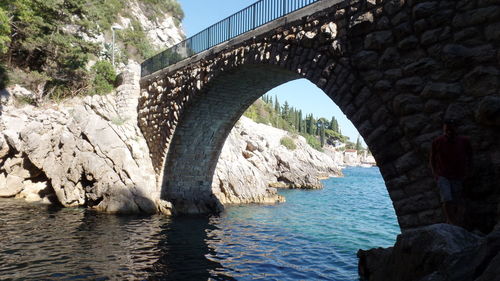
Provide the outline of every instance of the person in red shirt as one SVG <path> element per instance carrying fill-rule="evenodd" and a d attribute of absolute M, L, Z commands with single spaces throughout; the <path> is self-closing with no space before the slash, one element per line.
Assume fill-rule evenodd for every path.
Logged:
<path fill-rule="evenodd" d="M 472 148 L 468 137 L 456 135 L 456 130 L 457 124 L 456 120 L 450 119 L 444 120 L 443 129 L 444 134 L 436 138 L 433 142 L 430 157 L 430 162 L 433 173 L 436 179 L 440 194 L 443 211 L 447 223 L 457 225 L 463 224 L 464 206 L 462 196 L 463 181 L 471 175 L 472 169 Z"/>

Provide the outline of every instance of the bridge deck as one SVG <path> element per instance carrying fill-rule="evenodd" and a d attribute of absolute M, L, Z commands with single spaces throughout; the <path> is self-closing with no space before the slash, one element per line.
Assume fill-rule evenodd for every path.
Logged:
<path fill-rule="evenodd" d="M 299 19 L 304 16 L 317 12 L 323 9 L 338 4 L 344 0 L 261 0 L 242 10 L 224 19 L 189 38 L 144 61 L 141 65 L 141 77 L 145 78 L 154 73 L 163 70 L 168 71 L 172 70 L 170 66 L 181 67 L 199 59 L 210 53 L 216 52 L 219 46 L 227 47 L 244 41 L 264 32 L 284 25 L 288 22 Z M 187 63 L 181 63 L 186 61 L 190 61 Z"/>

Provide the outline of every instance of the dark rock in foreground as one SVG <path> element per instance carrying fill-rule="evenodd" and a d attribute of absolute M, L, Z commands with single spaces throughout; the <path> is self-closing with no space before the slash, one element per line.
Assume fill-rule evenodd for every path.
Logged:
<path fill-rule="evenodd" d="M 359 273 L 362 280 L 378 281 L 407 280 L 435 281 L 442 280 L 472 280 L 491 281 L 500 280 L 500 226 L 497 226 L 493 232 L 486 236 L 478 235 L 456 226 L 445 224 L 436 224 L 404 232 L 398 237 L 394 247 L 384 249 L 358 250 L 359 266 Z"/>

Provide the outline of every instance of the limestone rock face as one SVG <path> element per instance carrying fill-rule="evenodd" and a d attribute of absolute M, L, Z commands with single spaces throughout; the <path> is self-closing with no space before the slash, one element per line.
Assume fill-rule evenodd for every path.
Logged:
<path fill-rule="evenodd" d="M 462 228 L 446 224 L 436 224 L 408 231 L 398 236 L 394 247 L 384 249 L 380 248 L 366 251 L 360 250 L 358 253 L 359 261 L 359 274 L 366 280 L 471 280 L 499 280 L 498 270 L 499 260 L 498 253 L 500 249 L 500 228 L 486 236 L 477 235 Z"/>
<path fill-rule="evenodd" d="M 5 106 L 2 113 L 0 140 L 0 196 L 21 198 L 30 201 L 52 202 L 57 201 L 67 207 L 86 206 L 110 213 L 171 213 L 173 207 L 171 203 L 160 199 L 160 190 L 147 145 L 137 125 L 137 106 L 139 94 L 139 65 L 131 64 L 120 76 L 123 82 L 112 95 L 75 98 L 58 105 L 52 105 L 39 108 L 27 105 L 21 108 Z M 251 203 L 273 203 L 285 201 L 283 197 L 277 194 L 276 188 L 322 188 L 318 178 L 341 175 L 338 166 L 332 158 L 311 148 L 302 137 L 289 135 L 285 131 L 255 123 L 243 116 L 229 136 L 222 152 L 213 180 L 213 191 L 222 204 Z M 292 151 L 280 144 L 280 139 L 286 136 L 292 138 L 298 148 Z"/>
<path fill-rule="evenodd" d="M 181 41 L 186 37 L 182 29 L 176 26 L 174 18 L 172 16 L 166 15 L 163 17 L 148 17 L 147 9 L 136 0 L 128 1 L 131 13 L 131 17 L 139 22 L 143 28 L 143 29 L 147 31 L 148 40 L 155 48 L 161 49 L 172 46 Z M 120 18 L 121 24 L 126 25 L 130 25 L 130 18 Z"/>
<path fill-rule="evenodd" d="M 306 188 L 311 189 L 322 188 L 320 178 L 341 175 L 338 164 L 329 156 L 311 148 L 302 136 L 291 136 L 288 132 L 265 125 L 256 123 L 246 117 L 242 117 L 232 130 L 224 146 L 216 168 L 212 186 L 214 193 L 223 204 L 259 202 L 264 203 L 270 203 L 283 201 L 282 197 L 276 194 L 276 187 L 283 188 Z M 290 137 L 295 143 L 297 148 L 291 151 L 279 143 L 283 137 Z"/>
<path fill-rule="evenodd" d="M 2 118 L 1 148 L 2 156 L 0 171 L 7 173 L 6 184 L 9 188 L 2 188 L 4 196 L 17 196 L 32 201 L 38 200 L 34 195 L 50 186 L 60 203 L 65 206 L 87 206 L 112 213 L 154 213 L 158 211 L 159 190 L 157 190 L 156 179 L 150 160 L 147 146 L 136 124 L 136 109 L 139 90 L 139 65 L 132 63 L 124 73 L 123 84 L 118 87 L 116 95 L 96 96 L 73 99 L 52 108 L 36 108 L 28 105 L 22 108 L 5 107 Z M 8 149 L 4 148 L 4 143 L 8 144 Z"/>

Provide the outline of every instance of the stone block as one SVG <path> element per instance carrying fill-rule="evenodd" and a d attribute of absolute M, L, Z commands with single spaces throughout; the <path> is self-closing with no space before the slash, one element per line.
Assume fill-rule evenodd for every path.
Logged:
<path fill-rule="evenodd" d="M 498 23 L 489 24 L 491 25 L 486 26 L 485 31 L 484 33 L 487 40 L 489 41 L 496 42 L 500 42 L 500 22 L 496 22 Z"/>
<path fill-rule="evenodd" d="M 394 26 L 396 26 L 404 22 L 410 21 L 409 20 L 409 14 L 404 10 L 402 10 L 391 18 L 391 24 Z"/>
<path fill-rule="evenodd" d="M 395 14 L 400 11 L 405 4 L 406 0 L 390 0 L 384 2 L 384 11 L 387 15 L 391 16 Z"/>
<path fill-rule="evenodd" d="M 415 114 L 413 115 L 405 116 L 400 119 L 400 123 L 404 128 L 404 133 L 408 136 L 414 137 L 418 134 L 429 121 L 425 114 Z"/>
<path fill-rule="evenodd" d="M 408 115 L 420 112 L 422 111 L 423 107 L 421 99 L 418 96 L 406 94 L 402 94 L 397 96 L 396 96 L 393 102 L 393 108 L 395 113 L 402 116 Z"/>
<path fill-rule="evenodd" d="M 483 66 L 479 66 L 475 68 L 464 77 L 464 83 L 465 93 L 476 97 L 481 96 L 485 96 L 498 94 L 498 90 L 500 87 L 500 71 L 497 67 Z"/>
<path fill-rule="evenodd" d="M 424 88 L 420 96 L 427 99 L 438 99 L 449 100 L 458 98 L 463 92 L 462 84 L 458 83 L 441 83 L 429 82 Z"/>
<path fill-rule="evenodd" d="M 483 8 L 468 10 L 466 12 L 458 14 L 454 17 L 452 24 L 454 28 L 460 28 L 478 25 L 484 23 L 493 22 L 498 21 L 498 18 L 500 18 L 500 7 L 491 5 L 491 7 L 487 7 Z"/>
<path fill-rule="evenodd" d="M 353 60 L 354 64 L 360 69 L 364 70 L 376 68 L 377 67 L 378 59 L 379 57 L 377 53 L 373 51 L 362 51 L 353 56 Z"/>
<path fill-rule="evenodd" d="M 411 35 L 401 40 L 398 44 L 398 48 L 404 50 L 412 49 L 413 48 L 418 45 L 419 41 L 417 37 L 413 35 Z"/>
<path fill-rule="evenodd" d="M 480 103 L 475 113 L 476 120 L 482 124 L 489 126 L 500 127 L 500 97 L 494 96 L 485 97 Z"/>
<path fill-rule="evenodd" d="M 396 89 L 404 93 L 418 93 L 422 90 L 424 82 L 422 78 L 418 76 L 414 76 L 412 77 L 404 78 L 397 81 L 396 84 Z"/>
<path fill-rule="evenodd" d="M 410 151 L 403 155 L 397 160 L 395 161 L 394 165 L 397 171 L 401 174 L 403 174 L 412 169 L 413 169 L 419 165 L 422 161 L 419 156 L 412 151 Z"/>
<path fill-rule="evenodd" d="M 429 17 L 434 14 L 437 10 L 439 2 L 435 1 L 428 1 L 430 2 L 426 2 L 420 3 L 414 6 L 412 12 L 414 19 L 428 18 Z"/>
<path fill-rule="evenodd" d="M 390 45 L 393 43 L 393 39 L 392 32 L 390 31 L 377 31 L 379 32 L 374 32 L 369 34 L 365 37 L 364 44 L 365 49 L 377 50 L 381 50 Z"/>

